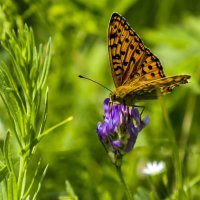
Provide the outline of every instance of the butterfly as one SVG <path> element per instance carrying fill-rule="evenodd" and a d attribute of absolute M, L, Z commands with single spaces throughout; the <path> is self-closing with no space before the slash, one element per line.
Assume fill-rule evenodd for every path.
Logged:
<path fill-rule="evenodd" d="M 125 104 L 131 106 L 137 101 L 143 100 L 154 99 L 166 94 L 172 92 L 173 88 L 181 84 L 188 83 L 188 79 L 190 79 L 190 75 L 179 75 L 166 77 L 164 73 L 163 68 L 158 58 L 145 46 L 143 42 L 133 29 L 129 25 L 123 17 L 117 13 L 113 13 L 110 20 L 108 30 L 108 48 L 110 61 L 110 65 L 113 79 L 116 87 L 116 89 L 110 93 L 110 97 L 112 102 L 116 102 Z"/>

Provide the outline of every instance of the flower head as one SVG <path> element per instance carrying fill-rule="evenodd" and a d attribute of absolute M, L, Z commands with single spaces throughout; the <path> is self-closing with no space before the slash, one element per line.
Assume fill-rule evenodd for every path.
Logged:
<path fill-rule="evenodd" d="M 131 107 L 131 108 L 125 105 L 117 104 L 110 104 L 110 98 L 105 98 L 103 106 L 104 110 L 104 114 L 103 116 L 104 122 L 98 122 L 97 126 L 96 131 L 98 135 L 99 139 L 104 146 L 106 150 L 110 156 L 114 164 L 119 165 L 121 165 L 121 160 L 124 154 L 132 150 L 136 141 L 138 134 L 149 122 L 149 117 L 145 115 L 144 119 L 141 119 L 140 113 L 136 107 Z"/>
<path fill-rule="evenodd" d="M 153 175 L 151 176 L 159 174 L 164 171 L 165 167 L 165 163 L 163 162 L 159 162 L 153 161 L 155 162 L 151 162 L 147 163 L 143 170 L 143 173 L 149 175 Z"/>

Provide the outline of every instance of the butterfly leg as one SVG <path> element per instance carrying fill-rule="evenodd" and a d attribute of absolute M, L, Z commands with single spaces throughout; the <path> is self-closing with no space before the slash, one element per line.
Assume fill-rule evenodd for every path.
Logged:
<path fill-rule="evenodd" d="M 113 101 L 109 101 L 109 106 L 111 109 L 113 105 Z M 112 121 L 112 126 L 113 124 L 113 120 Z M 113 119 L 113 117 L 111 118 Z"/>
<path fill-rule="evenodd" d="M 145 109 L 145 106 L 133 105 L 133 107 L 140 108 L 142 109 L 140 115 L 140 120 L 141 118 L 141 117 Z"/>

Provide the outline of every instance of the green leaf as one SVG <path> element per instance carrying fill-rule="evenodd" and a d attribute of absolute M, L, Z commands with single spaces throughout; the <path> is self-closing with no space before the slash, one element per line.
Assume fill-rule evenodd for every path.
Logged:
<path fill-rule="evenodd" d="M 13 164 L 12 159 L 10 148 L 10 132 L 8 131 L 6 135 L 6 137 L 4 143 L 3 149 L 4 157 L 5 159 L 8 172 L 6 178 L 6 183 L 7 189 L 6 187 L 8 198 L 9 199 L 17 200 L 18 192 L 18 188 L 16 179 L 15 172 Z"/>
<path fill-rule="evenodd" d="M 40 135 L 44 130 L 45 125 L 47 117 L 48 105 L 48 88 L 46 89 L 45 98 L 45 102 L 44 106 L 45 106 L 42 119 L 40 130 L 39 129 L 38 135 Z"/>
<path fill-rule="evenodd" d="M 137 193 L 134 195 L 134 200 L 154 200 L 155 198 L 154 196 L 153 198 L 152 192 L 149 192 L 143 188 L 141 188 L 141 187 L 137 189 Z"/>
<path fill-rule="evenodd" d="M 51 38 L 50 38 L 47 44 L 45 55 L 45 59 L 43 65 L 38 66 L 40 67 L 40 78 L 38 79 L 38 83 L 37 87 L 39 88 L 43 88 L 44 85 L 46 81 L 49 70 L 51 59 L 51 51 L 52 47 Z M 43 58 L 41 54 L 38 55 L 40 55 L 40 59 L 41 59 Z M 41 63 L 41 62 L 39 59 L 39 63 Z"/>
<path fill-rule="evenodd" d="M 9 173 L 12 172 L 14 172 L 14 168 L 12 160 L 12 157 L 10 149 L 10 131 L 7 131 L 6 137 L 4 142 L 3 151 L 4 156 L 6 163 L 7 168 Z"/>
<path fill-rule="evenodd" d="M 8 186 L 7 191 L 8 199 L 17 200 L 18 200 L 18 186 L 16 182 L 16 178 L 14 173 L 12 172 L 10 172 L 9 175 L 7 182 L 8 182 Z"/>
<path fill-rule="evenodd" d="M 66 187 L 66 192 L 67 194 L 63 196 L 61 196 L 60 195 L 59 200 L 78 200 L 78 198 L 73 189 L 69 181 L 65 181 Z"/>
<path fill-rule="evenodd" d="M 61 122 L 55 125 L 42 133 L 36 138 L 28 145 L 22 150 L 22 153 L 28 152 L 28 149 L 35 147 L 43 138 L 55 129 L 71 121 L 72 119 L 73 121 L 73 117 L 71 116 Z"/>
<path fill-rule="evenodd" d="M 24 109 L 22 105 L 22 103 L 16 91 L 16 87 L 9 72 L 7 68 L 4 64 L 1 64 L 0 67 L 0 95 L 6 107 L 10 117 L 10 119 L 13 124 L 14 129 L 15 131 L 14 132 L 20 146 L 22 146 L 18 133 L 19 133 L 23 126 L 23 122 L 22 118 L 23 114 L 22 113 Z"/>
<path fill-rule="evenodd" d="M 28 188 L 24 194 L 22 199 L 25 199 L 30 195 L 32 187 L 33 187 L 34 183 L 37 179 L 36 177 L 37 177 L 40 165 L 42 164 L 40 163 L 42 162 L 38 161 L 37 166 L 36 168 L 33 176 L 31 182 L 28 187 Z"/>
<path fill-rule="evenodd" d="M 8 171 L 7 167 L 4 163 L 0 161 L 0 182 L 2 182 L 5 178 L 8 173 Z"/>
<path fill-rule="evenodd" d="M 42 182 L 44 178 L 48 168 L 48 165 L 47 165 L 44 170 L 38 184 L 37 189 L 36 189 L 33 197 L 32 200 L 36 200 L 37 198 L 37 196 L 40 190 Z"/>

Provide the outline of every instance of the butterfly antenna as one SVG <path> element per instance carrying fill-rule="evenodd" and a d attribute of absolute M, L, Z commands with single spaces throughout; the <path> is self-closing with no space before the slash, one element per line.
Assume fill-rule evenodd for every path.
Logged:
<path fill-rule="evenodd" d="M 84 76 L 80 75 L 77 77 L 82 78 L 83 78 L 93 82 L 101 86 L 111 92 L 113 92 L 111 90 L 102 84 L 98 82 Z"/>

